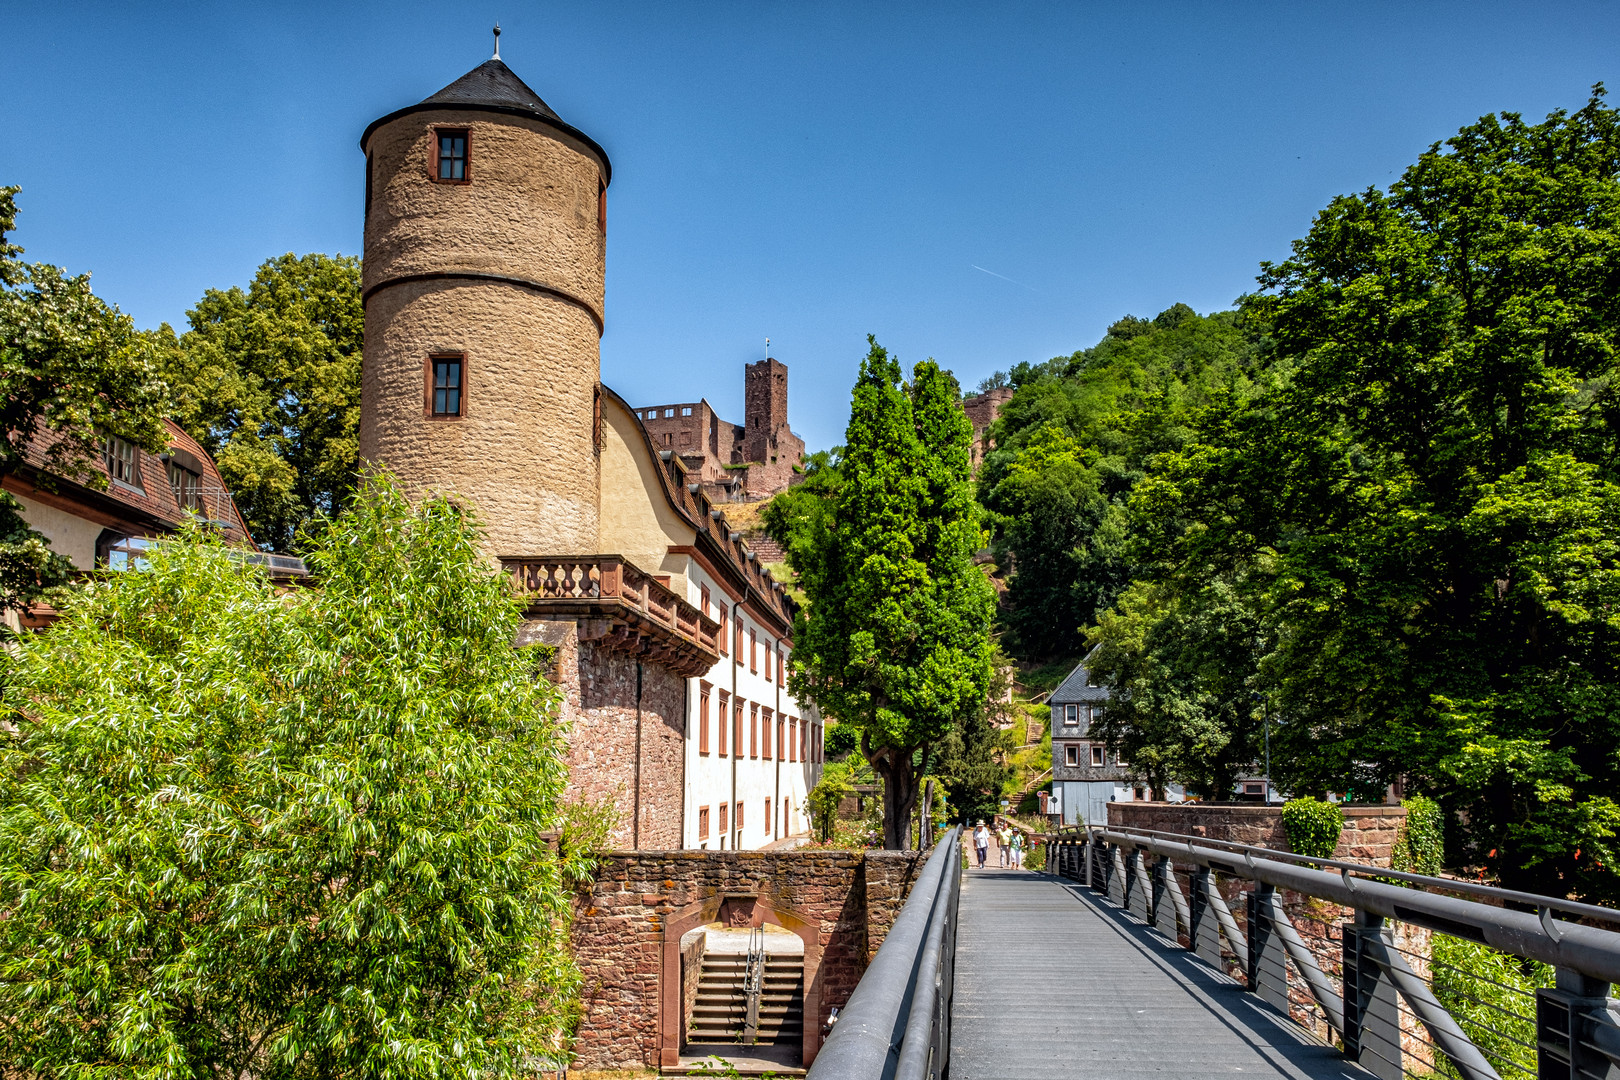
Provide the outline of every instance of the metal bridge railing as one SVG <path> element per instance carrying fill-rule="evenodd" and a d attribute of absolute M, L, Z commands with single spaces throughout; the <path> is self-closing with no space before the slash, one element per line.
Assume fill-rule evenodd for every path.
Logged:
<path fill-rule="evenodd" d="M 961 876 L 960 825 L 941 837 L 878 952 L 840 1014 L 808 1072 L 809 1080 L 940 1080 L 948 1064 L 955 947 Z"/>
<path fill-rule="evenodd" d="M 1050 836 L 1049 871 L 1096 889 L 1159 933 L 1247 983 L 1249 990 L 1286 1013 L 1312 1007 L 1346 1053 L 1382 1080 L 1454 1075 L 1467 1079 L 1620 1080 L 1620 1004 L 1609 997 L 1611 984 L 1620 980 L 1620 933 L 1554 917 L 1556 912 L 1620 924 L 1620 911 L 1558 899 L 1164 832 L 1110 826 Z M 1450 962 L 1434 947 L 1446 940 L 1483 947 L 1466 966 Z M 1242 928 L 1220 888 L 1223 877 L 1246 892 Z M 1550 985 L 1525 985 L 1543 963 L 1551 967 Z M 1461 894 L 1535 909 L 1519 911 L 1449 894 Z M 1282 889 L 1308 899 L 1288 910 Z"/>

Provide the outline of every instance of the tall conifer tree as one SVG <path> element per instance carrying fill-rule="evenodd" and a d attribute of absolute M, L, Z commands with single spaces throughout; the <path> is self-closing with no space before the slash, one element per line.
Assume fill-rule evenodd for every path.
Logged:
<path fill-rule="evenodd" d="M 918 365 L 910 388 L 902 386 L 899 363 L 872 339 L 855 386 L 838 490 L 821 543 L 796 553 L 795 566 L 810 602 L 798 618 L 794 694 L 814 700 L 830 715 L 861 730 L 861 751 L 885 784 L 884 827 L 886 848 L 904 847 L 921 777 L 936 741 L 983 699 L 990 675 L 992 591 L 972 562 L 977 536 L 968 467 L 971 429 L 957 405 L 956 380 L 931 361 Z"/>

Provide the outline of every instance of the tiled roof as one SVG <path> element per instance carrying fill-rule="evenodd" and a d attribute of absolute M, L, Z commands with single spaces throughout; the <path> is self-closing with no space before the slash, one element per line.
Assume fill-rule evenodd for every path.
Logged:
<path fill-rule="evenodd" d="M 1089 686 L 1089 672 L 1083 661 L 1070 674 L 1053 692 L 1049 699 L 1049 703 L 1055 705 L 1074 703 L 1105 702 L 1110 698 L 1111 692 L 1107 686 Z"/>
<path fill-rule="evenodd" d="M 527 111 L 551 120 L 562 119 L 500 59 L 490 59 L 424 100 L 421 104 L 499 106 Z"/>
<path fill-rule="evenodd" d="M 550 127 L 580 140 L 598 157 L 603 167 L 604 183 L 611 179 L 611 165 L 604 150 L 586 134 L 561 119 L 553 109 L 498 58 L 491 58 L 423 101 L 390 113 L 372 122 L 361 135 L 360 146 L 365 149 L 371 135 L 379 126 L 416 112 L 444 109 L 485 111 L 533 118 Z"/>
<path fill-rule="evenodd" d="M 57 478 L 56 485 L 64 495 L 77 490 L 93 496 L 100 503 L 112 502 L 139 519 L 151 519 L 159 528 L 176 529 L 185 515 L 169 482 L 165 457 L 137 450 L 138 486 L 109 480 L 102 490 L 87 489 L 72 480 Z M 219 527 L 227 540 L 252 544 L 248 528 L 209 454 L 174 422 L 166 420 L 171 452 L 182 465 L 199 474 L 199 494 L 203 503 L 202 515 Z M 61 438 L 47 429 L 38 433 L 25 452 L 27 462 L 42 473 L 50 473 L 49 448 Z M 96 462 L 95 469 L 106 476 L 105 462 Z"/>

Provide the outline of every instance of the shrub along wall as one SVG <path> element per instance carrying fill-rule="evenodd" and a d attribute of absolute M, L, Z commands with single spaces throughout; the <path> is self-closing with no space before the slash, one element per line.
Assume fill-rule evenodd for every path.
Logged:
<path fill-rule="evenodd" d="M 1183 834 L 1286 851 L 1290 850 L 1279 807 L 1243 804 L 1116 802 L 1108 804 L 1109 824 Z M 1392 852 L 1407 811 L 1403 806 L 1349 804 L 1341 806 L 1345 823 L 1333 858 L 1389 866 Z"/>

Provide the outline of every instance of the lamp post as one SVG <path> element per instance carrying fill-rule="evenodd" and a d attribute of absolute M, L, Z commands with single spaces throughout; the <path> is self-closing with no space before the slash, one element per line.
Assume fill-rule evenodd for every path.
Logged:
<path fill-rule="evenodd" d="M 1264 740 L 1264 805 L 1269 806 L 1271 789 L 1270 770 L 1270 749 L 1269 745 L 1270 725 L 1270 719 L 1269 708 L 1263 695 L 1257 691 L 1251 691 L 1251 700 L 1259 704 L 1262 708 Z"/>
<path fill-rule="evenodd" d="M 1263 712 L 1265 757 L 1264 802 L 1266 806 L 1270 806 L 1270 779 L 1269 720 L 1269 708 L 1265 708 Z"/>

